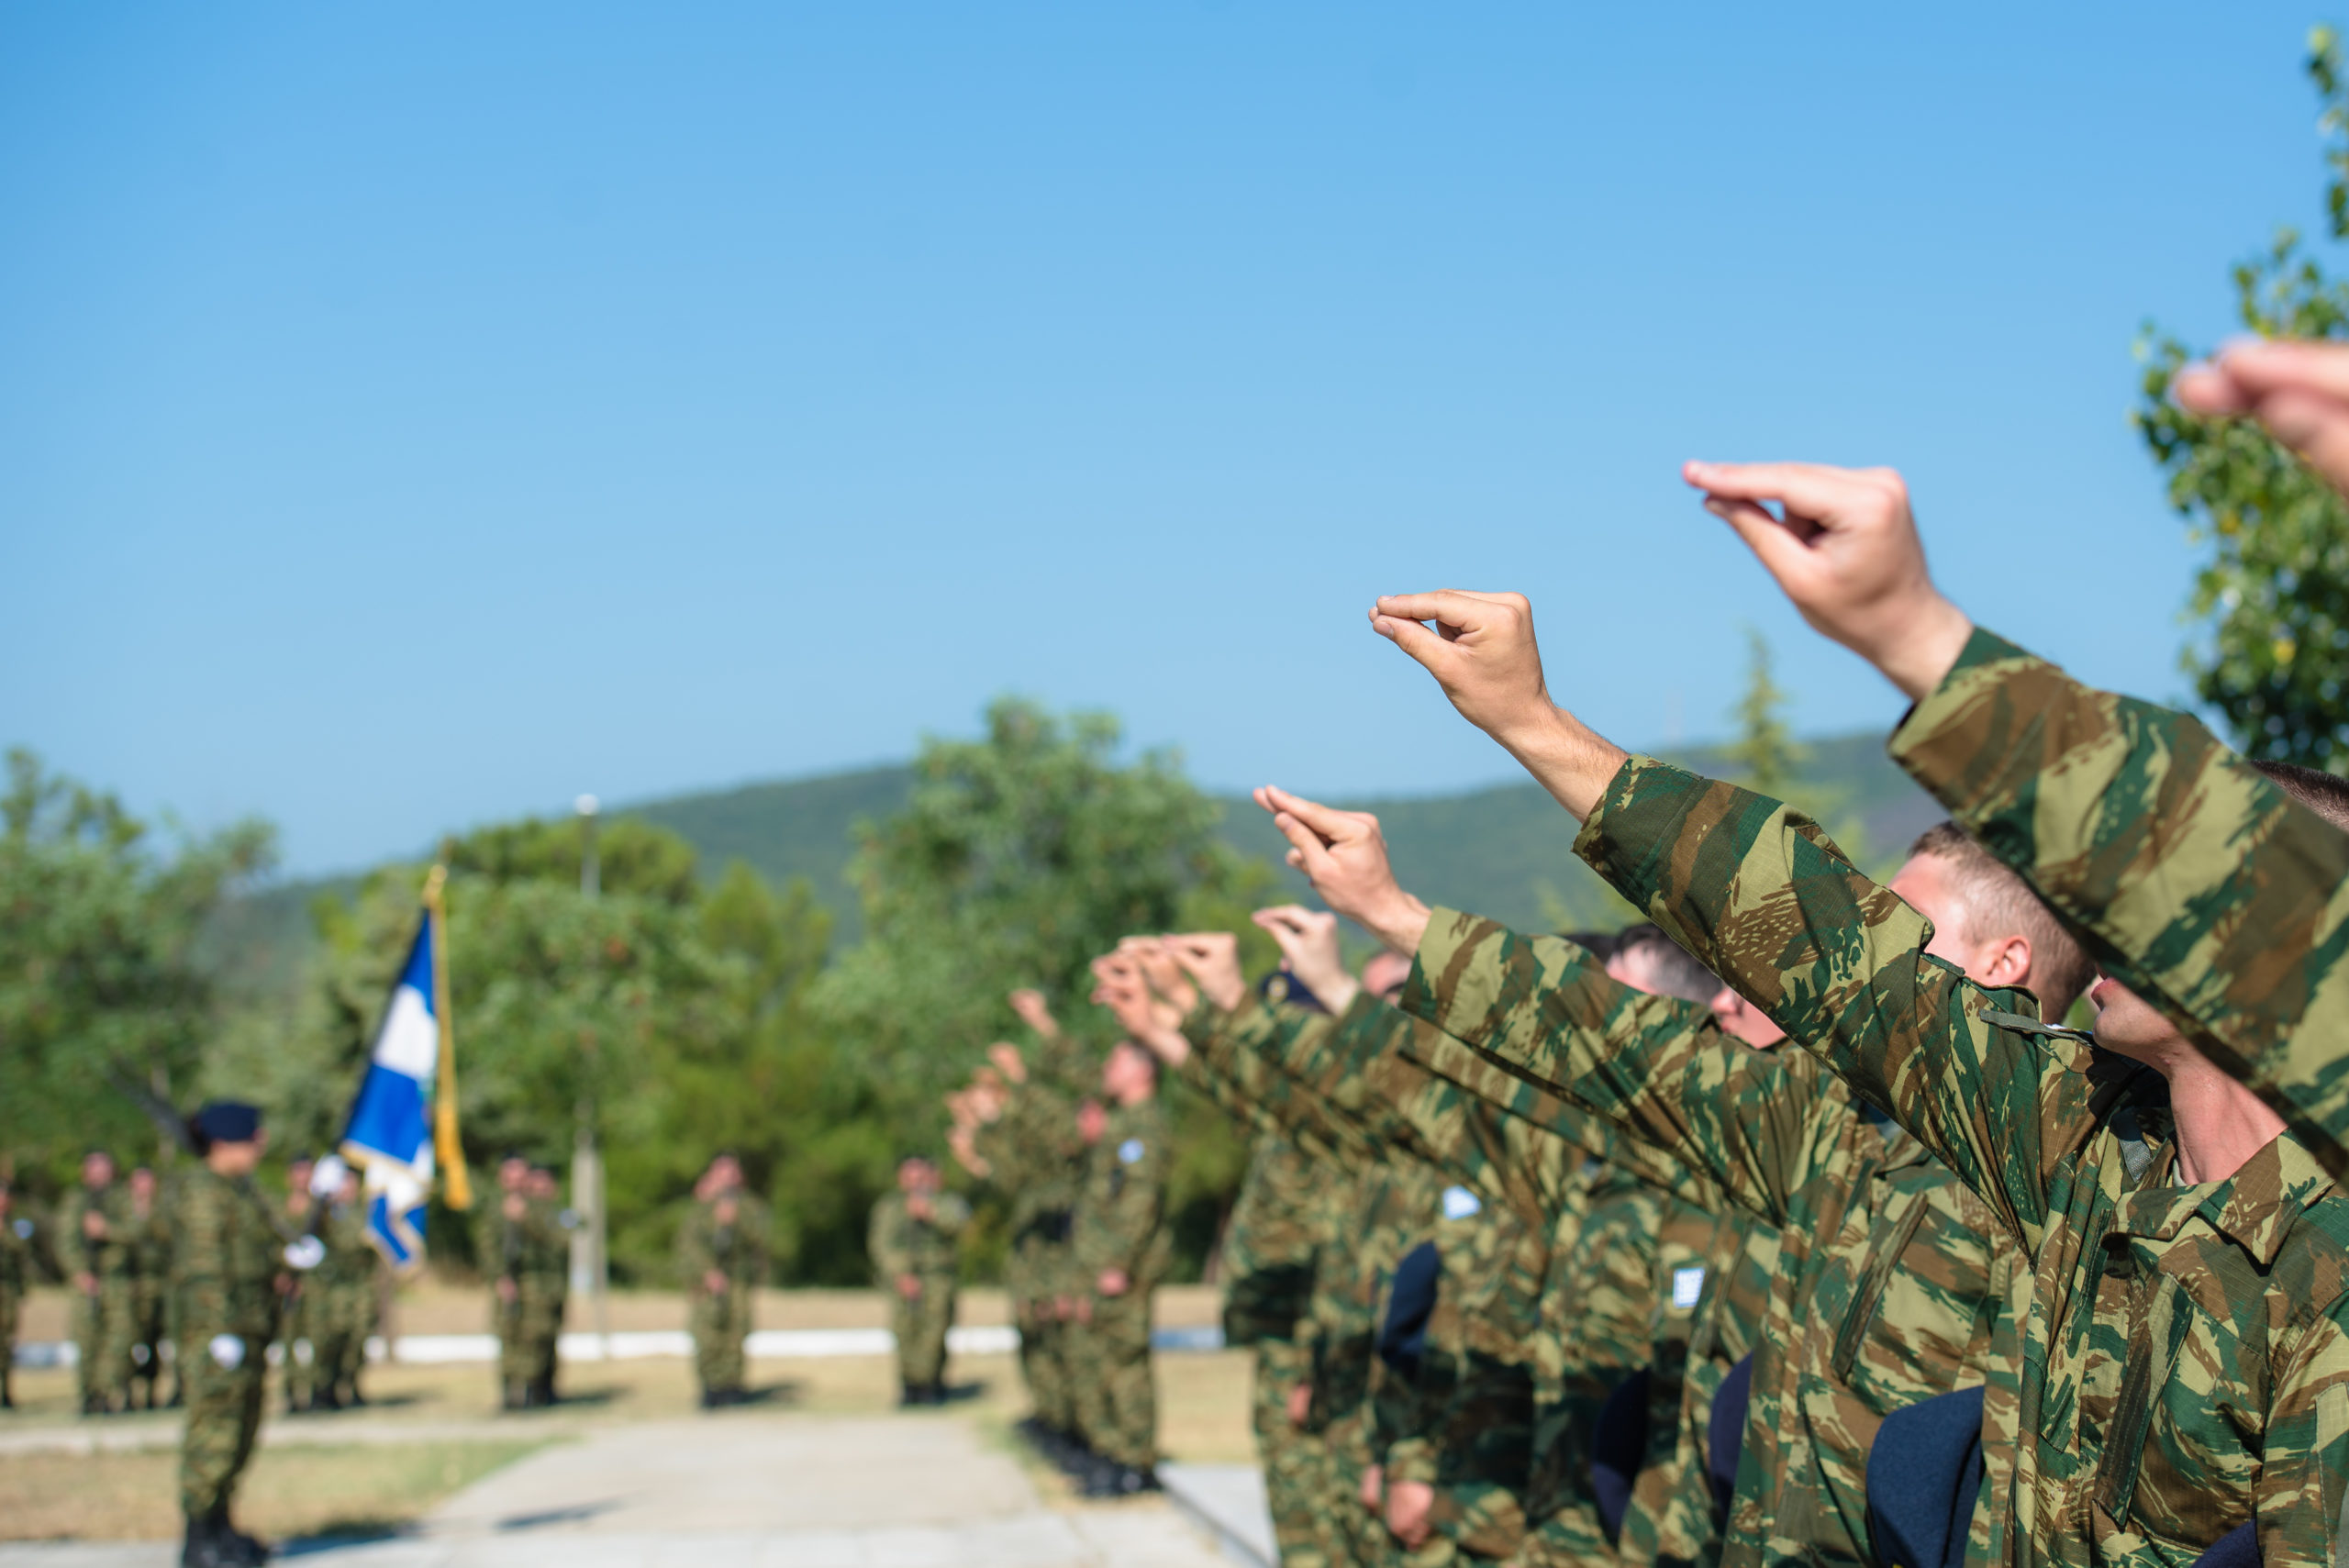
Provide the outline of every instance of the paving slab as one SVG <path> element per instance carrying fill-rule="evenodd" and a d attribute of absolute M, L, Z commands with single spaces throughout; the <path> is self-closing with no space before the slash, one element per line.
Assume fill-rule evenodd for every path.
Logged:
<path fill-rule="evenodd" d="M 784 1417 L 650 1422 L 595 1429 L 506 1467 L 444 1501 L 411 1533 L 384 1540 L 291 1542 L 284 1557 L 331 1568 L 1223 1568 L 1212 1540 L 1163 1499 L 1047 1508 L 1012 1456 L 987 1444 L 969 1419 L 932 1415 L 892 1418 Z M 176 1542 L 66 1542 L 0 1545 L 6 1568 L 171 1568 Z"/>

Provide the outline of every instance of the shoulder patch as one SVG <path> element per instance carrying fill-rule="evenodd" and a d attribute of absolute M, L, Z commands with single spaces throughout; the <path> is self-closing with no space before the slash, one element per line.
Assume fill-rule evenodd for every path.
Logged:
<path fill-rule="evenodd" d="M 1444 1189 L 1442 1195 L 1442 1210 L 1445 1219 L 1459 1220 L 1475 1217 L 1482 1211 L 1482 1202 L 1475 1194 L 1464 1186 L 1453 1185 Z"/>
<path fill-rule="evenodd" d="M 1130 1165 L 1140 1162 L 1147 1152 L 1144 1142 L 1140 1138 L 1129 1138 L 1119 1145 L 1117 1151 L 1119 1159 L 1122 1163 Z"/>
<path fill-rule="evenodd" d="M 1677 1310 L 1687 1310 L 1695 1307 L 1700 1299 L 1707 1272 L 1703 1265 L 1689 1265 L 1673 1270 L 1671 1291 L 1672 1307 Z"/>

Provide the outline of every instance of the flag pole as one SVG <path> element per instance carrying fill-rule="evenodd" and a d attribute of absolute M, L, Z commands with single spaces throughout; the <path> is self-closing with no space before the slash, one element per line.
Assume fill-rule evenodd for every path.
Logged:
<path fill-rule="evenodd" d="M 443 1200 L 450 1208 L 463 1212 L 472 1207 L 469 1176 L 459 1135 L 453 1032 L 446 948 L 444 887 L 448 872 L 445 863 L 435 863 L 428 877 L 423 898 L 430 923 L 435 1017 L 438 1025 L 439 1051 L 434 1086 L 434 1139 L 436 1161 L 442 1173 Z"/>

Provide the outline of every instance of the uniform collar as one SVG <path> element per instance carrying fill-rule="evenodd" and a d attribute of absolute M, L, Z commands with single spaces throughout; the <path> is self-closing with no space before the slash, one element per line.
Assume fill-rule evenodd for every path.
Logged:
<path fill-rule="evenodd" d="M 2265 1268 L 2275 1263 L 2301 1213 L 2334 1191 L 2332 1178 L 2288 1132 L 2266 1144 L 2232 1176 L 2221 1182 L 2143 1188 L 2121 1198 L 2115 1228 L 2151 1240 L 2171 1241 L 2195 1218 L 2228 1239 Z M 2165 1170 L 2175 1170 L 2174 1147 L 2162 1155 Z"/>

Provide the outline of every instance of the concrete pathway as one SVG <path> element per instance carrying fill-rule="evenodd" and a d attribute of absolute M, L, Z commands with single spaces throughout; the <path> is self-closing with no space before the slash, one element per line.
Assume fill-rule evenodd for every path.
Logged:
<path fill-rule="evenodd" d="M 287 1561 L 318 1560 L 321 1568 L 1226 1568 L 1211 1539 L 1164 1500 L 1047 1508 L 1013 1457 L 988 1446 L 968 1420 L 944 1416 L 858 1418 L 736 1416 L 605 1428 L 523 1459 L 449 1499 L 407 1537 L 363 1543 L 294 1542 Z M 176 1542 L 0 1545 L 0 1563 L 11 1568 L 171 1568 Z"/>

